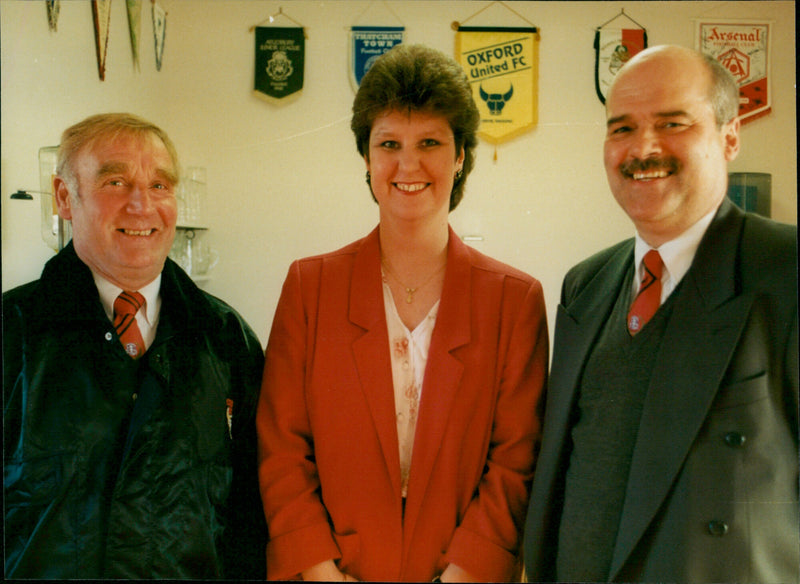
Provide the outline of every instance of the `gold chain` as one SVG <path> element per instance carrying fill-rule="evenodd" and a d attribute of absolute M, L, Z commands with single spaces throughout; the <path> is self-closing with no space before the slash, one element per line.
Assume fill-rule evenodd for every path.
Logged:
<path fill-rule="evenodd" d="M 385 260 L 382 256 L 381 263 L 387 273 L 395 279 L 397 283 L 403 287 L 406 294 L 405 302 L 409 304 L 413 303 L 414 298 L 413 297 L 414 293 L 429 283 L 440 272 L 446 267 L 446 261 L 422 283 L 415 287 L 410 287 L 403 283 L 395 273 L 390 269 Z"/>

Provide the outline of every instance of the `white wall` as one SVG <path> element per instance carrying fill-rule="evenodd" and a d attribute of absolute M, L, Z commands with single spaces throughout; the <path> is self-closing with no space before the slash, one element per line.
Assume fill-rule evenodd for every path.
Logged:
<path fill-rule="evenodd" d="M 0 0 L 2 59 L 2 143 L 1 171 L 3 291 L 37 277 L 51 253 L 39 237 L 39 204 L 8 200 L 17 187 L 38 190 L 38 148 L 58 143 L 63 128 L 100 111 L 132 111 L 161 125 L 175 141 L 184 164 L 208 167 L 210 240 L 222 258 L 206 288 L 240 310 L 265 343 L 286 269 L 291 259 L 334 249 L 367 233 L 377 222 L 377 210 L 363 181 L 364 165 L 357 155 L 349 124 L 353 93 L 347 78 L 347 28 L 354 24 L 397 24 L 382 1 L 253 1 L 160 0 L 169 12 L 163 70 L 155 72 L 150 2 L 144 2 L 141 39 L 141 73 L 132 68 L 124 2 L 113 2 L 105 82 L 98 81 L 90 4 L 87 0 L 62 1 L 57 34 L 48 31 L 44 2 Z M 647 28 L 649 44 L 694 44 L 693 19 L 703 17 L 773 20 L 772 113 L 743 127 L 743 149 L 730 170 L 772 173 L 774 219 L 797 223 L 794 2 L 508 2 L 509 6 L 541 29 L 538 128 L 497 148 L 481 142 L 476 167 L 469 179 L 464 200 L 450 218 L 458 233 L 484 236 L 477 248 L 533 274 L 543 282 L 552 327 L 562 277 L 569 267 L 587 255 L 632 234 L 632 227 L 609 193 L 601 158 L 605 113 L 594 91 L 594 28 L 624 11 Z M 281 8 L 308 30 L 305 87 L 301 96 L 279 107 L 252 96 L 254 38 L 248 29 Z M 452 20 L 465 21 L 489 2 L 396 1 L 387 3 L 406 27 L 406 43 L 422 42 L 453 54 Z M 518 25 L 522 22 L 501 4 L 495 4 L 468 24 Z"/>

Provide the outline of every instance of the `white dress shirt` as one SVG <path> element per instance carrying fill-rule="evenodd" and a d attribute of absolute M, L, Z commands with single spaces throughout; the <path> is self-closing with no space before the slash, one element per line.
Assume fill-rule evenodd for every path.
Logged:
<path fill-rule="evenodd" d="M 149 349 L 155 337 L 160 312 L 161 302 L 160 290 L 161 274 L 155 280 L 138 290 L 129 290 L 129 292 L 139 292 L 145 299 L 145 303 L 136 314 L 136 321 L 145 344 L 145 348 Z M 113 306 L 116 299 L 123 290 L 93 271 L 92 275 L 100 296 L 101 303 L 108 318 L 113 324 L 114 318 Z"/>
<path fill-rule="evenodd" d="M 664 265 L 661 280 L 662 287 L 661 296 L 661 305 L 665 301 L 678 285 L 691 266 L 698 246 L 718 209 L 715 208 L 676 238 L 663 244 L 657 248 L 650 247 L 637 232 L 635 240 L 635 264 L 636 268 L 631 286 L 632 290 L 631 303 L 638 292 L 644 272 L 644 268 L 642 260 L 645 254 L 652 249 L 657 249 Z"/>

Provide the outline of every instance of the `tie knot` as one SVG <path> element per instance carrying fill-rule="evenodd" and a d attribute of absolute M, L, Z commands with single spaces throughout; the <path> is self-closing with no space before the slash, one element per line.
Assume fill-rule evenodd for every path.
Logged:
<path fill-rule="evenodd" d="M 114 310 L 115 314 L 128 314 L 132 315 L 136 314 L 141 307 L 145 302 L 144 298 L 140 293 L 123 291 L 116 299 L 114 303 Z"/>
<path fill-rule="evenodd" d="M 654 278 L 661 279 L 663 264 L 659 251 L 650 249 L 643 257 L 643 263 L 647 271 L 651 273 Z"/>

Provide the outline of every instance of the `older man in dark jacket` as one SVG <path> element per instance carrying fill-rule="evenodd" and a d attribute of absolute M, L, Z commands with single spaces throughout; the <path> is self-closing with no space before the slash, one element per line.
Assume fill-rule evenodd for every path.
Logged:
<path fill-rule="evenodd" d="M 175 232 L 177 157 L 168 136 L 152 124 L 125 113 L 90 117 L 63 133 L 54 188 L 60 215 L 73 223 L 73 241 L 46 265 L 40 279 L 3 294 L 5 576 L 16 578 L 263 578 L 266 534 L 256 478 L 254 413 L 263 362 L 262 348 L 252 330 L 230 306 L 202 291 L 167 256 Z M 125 315 L 117 295 L 134 303 L 131 315 Z"/>

